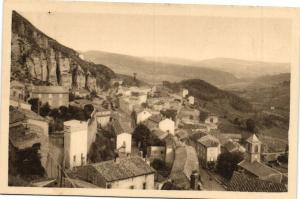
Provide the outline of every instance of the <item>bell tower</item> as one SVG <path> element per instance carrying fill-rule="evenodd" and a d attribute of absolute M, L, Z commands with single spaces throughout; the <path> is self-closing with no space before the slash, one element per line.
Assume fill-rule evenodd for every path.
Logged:
<path fill-rule="evenodd" d="M 251 163 L 256 161 L 259 162 L 260 162 L 261 156 L 261 142 L 255 134 L 253 134 L 246 140 L 247 144 L 246 143 L 247 151 L 247 158 Z"/>

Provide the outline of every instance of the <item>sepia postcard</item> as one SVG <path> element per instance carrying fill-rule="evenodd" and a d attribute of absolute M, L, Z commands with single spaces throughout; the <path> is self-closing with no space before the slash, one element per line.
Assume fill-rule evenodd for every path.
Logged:
<path fill-rule="evenodd" d="M 289 8 L 233 6 L 216 6 L 189 4 L 164 4 L 84 2 L 33 0 L 6 0 L 4 4 L 3 44 L 0 151 L 0 194 L 9 194 L 100 196 L 180 198 L 296 198 L 299 85 L 300 29 L 300 8 Z"/>

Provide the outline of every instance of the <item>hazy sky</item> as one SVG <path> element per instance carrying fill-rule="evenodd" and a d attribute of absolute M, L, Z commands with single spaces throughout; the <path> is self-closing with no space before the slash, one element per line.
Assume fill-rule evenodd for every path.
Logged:
<path fill-rule="evenodd" d="M 266 18 L 262 19 L 256 18 L 213 17 L 193 16 L 142 15 L 128 14 L 112 14 L 64 13 L 54 12 L 49 15 L 47 12 L 19 12 L 39 29 L 62 44 L 79 51 L 98 50 L 147 57 L 173 57 L 198 60 L 220 57 L 233 58 L 262 61 L 283 62 L 289 62 L 291 51 L 291 25 L 290 21 L 286 19 Z"/>

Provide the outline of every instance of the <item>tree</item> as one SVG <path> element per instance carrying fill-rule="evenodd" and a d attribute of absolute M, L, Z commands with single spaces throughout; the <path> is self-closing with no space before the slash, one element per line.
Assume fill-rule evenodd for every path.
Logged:
<path fill-rule="evenodd" d="M 133 138 L 137 144 L 140 143 L 140 148 L 143 152 L 143 155 L 146 156 L 147 152 L 147 148 L 150 143 L 150 133 L 151 133 L 149 129 L 145 125 L 141 124 L 139 124 L 135 129 L 133 134 Z"/>
<path fill-rule="evenodd" d="M 94 106 L 92 104 L 88 104 L 84 106 L 84 111 L 86 118 L 86 119 L 90 118 L 92 113 L 94 110 Z"/>
<path fill-rule="evenodd" d="M 64 106 L 60 106 L 59 108 L 60 118 L 64 119 L 65 120 L 69 120 L 70 118 L 69 110 L 68 107 Z"/>
<path fill-rule="evenodd" d="M 254 133 L 255 132 L 256 124 L 255 126 L 255 121 L 252 119 L 247 119 L 246 122 L 246 127 L 248 131 Z"/>
<path fill-rule="evenodd" d="M 38 98 L 30 98 L 32 99 L 28 100 L 28 103 L 31 104 L 31 110 L 37 113 L 39 113 L 39 109 L 41 105 L 41 103 Z"/>
<path fill-rule="evenodd" d="M 49 116 L 53 117 L 55 121 L 60 115 L 59 111 L 56 107 L 55 109 L 52 109 L 49 114 Z"/>
<path fill-rule="evenodd" d="M 47 114 L 49 114 L 51 110 L 49 105 L 48 102 L 46 103 L 40 107 L 40 115 L 44 117 L 47 116 L 49 115 Z"/>
<path fill-rule="evenodd" d="M 219 155 L 217 162 L 217 169 L 218 173 L 227 179 L 230 179 L 233 173 L 237 168 L 237 164 L 243 160 L 243 154 L 239 152 L 237 152 L 231 153 L 227 152 Z"/>
<path fill-rule="evenodd" d="M 202 111 L 200 113 L 199 119 L 200 117 L 200 121 L 202 121 L 202 122 L 206 120 L 208 116 L 208 112 Z"/>

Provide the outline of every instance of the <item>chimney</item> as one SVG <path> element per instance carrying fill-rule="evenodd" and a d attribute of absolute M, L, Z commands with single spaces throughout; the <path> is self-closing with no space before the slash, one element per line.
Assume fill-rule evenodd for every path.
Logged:
<path fill-rule="evenodd" d="M 199 173 L 197 171 L 193 171 L 190 177 L 190 188 L 193 190 L 199 190 L 199 185 L 198 187 L 199 181 L 199 177 L 200 179 Z"/>

